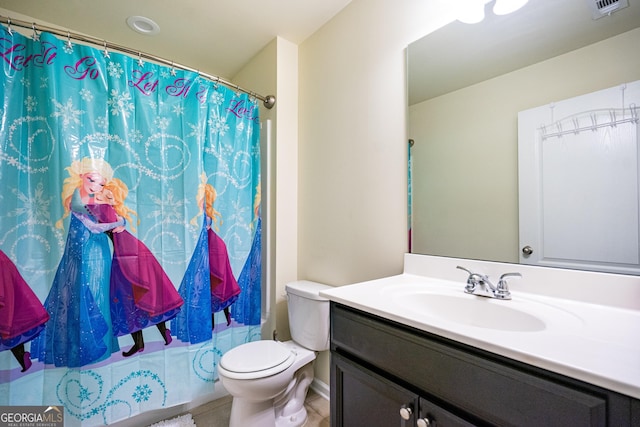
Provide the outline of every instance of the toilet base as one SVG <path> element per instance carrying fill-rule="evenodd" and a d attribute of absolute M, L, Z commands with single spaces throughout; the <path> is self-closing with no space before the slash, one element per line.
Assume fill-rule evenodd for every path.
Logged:
<path fill-rule="evenodd" d="M 279 396 L 263 401 L 253 401 L 237 397 L 233 398 L 229 427 L 300 427 L 304 425 L 308 417 L 304 403 L 309 386 L 313 379 L 313 363 L 308 363 L 296 372 L 293 378 L 285 390 Z"/>
<path fill-rule="evenodd" d="M 233 398 L 229 427 L 243 427 L 247 426 L 258 427 L 275 427 L 275 414 L 272 400 L 269 400 L 261 402 L 253 402 L 238 398 Z"/>
<path fill-rule="evenodd" d="M 309 363 L 297 371 L 289 387 L 281 397 L 274 400 L 274 404 L 276 417 L 276 427 L 300 427 L 306 422 L 307 416 L 307 412 L 304 404 L 309 387 L 313 379 L 314 375 L 313 365 Z"/>
<path fill-rule="evenodd" d="M 286 417 L 281 416 L 276 420 L 275 425 L 277 427 L 300 427 L 304 425 L 307 419 L 307 413 L 306 408 L 302 407 L 295 413 L 291 414 Z"/>
<path fill-rule="evenodd" d="M 243 427 L 247 426 L 256 427 L 299 427 L 303 426 L 307 419 L 307 412 L 304 406 L 295 413 L 280 417 L 276 420 L 274 407 L 272 401 L 262 402 L 249 402 L 242 399 L 234 398 L 232 405 L 229 427 Z"/>

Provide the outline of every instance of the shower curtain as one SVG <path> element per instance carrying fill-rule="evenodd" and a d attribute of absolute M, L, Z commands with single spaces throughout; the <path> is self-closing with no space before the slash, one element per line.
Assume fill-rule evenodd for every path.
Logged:
<path fill-rule="evenodd" d="M 0 118 L 0 281 L 0 405 L 64 405 L 66 426 L 106 425 L 143 412 L 176 405 L 213 391 L 218 360 L 231 347 L 259 338 L 261 284 L 260 163 L 258 106 L 255 99 L 199 77 L 197 73 L 173 69 L 104 49 L 90 47 L 35 31 L 30 38 L 4 27 L 0 31 L 2 74 Z"/>

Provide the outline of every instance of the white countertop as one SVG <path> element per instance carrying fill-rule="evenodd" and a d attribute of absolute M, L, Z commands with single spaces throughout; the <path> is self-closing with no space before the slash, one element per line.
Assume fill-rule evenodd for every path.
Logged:
<path fill-rule="evenodd" d="M 636 398 L 640 399 L 640 310 L 619 307 L 519 291 L 517 286 L 511 286 L 512 300 L 502 301 L 464 294 L 465 276 L 456 281 L 407 273 L 405 268 L 405 274 L 334 288 L 320 294 L 333 301 L 403 324 L 485 350 Z M 456 313 L 448 314 L 444 317 L 416 309 L 420 305 L 414 301 L 408 304 L 402 295 L 414 295 L 423 289 L 429 295 L 432 291 L 460 298 L 482 299 L 488 304 L 500 304 L 500 309 L 506 307 L 530 313 L 550 321 L 540 330 L 521 331 L 504 328 L 478 327 L 468 323 L 455 321 Z"/>

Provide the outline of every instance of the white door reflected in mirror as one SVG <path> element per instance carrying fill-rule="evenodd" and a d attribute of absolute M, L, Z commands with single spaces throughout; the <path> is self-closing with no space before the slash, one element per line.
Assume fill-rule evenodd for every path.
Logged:
<path fill-rule="evenodd" d="M 518 116 L 520 246 L 538 249 L 527 254 L 523 248 L 520 263 L 528 264 L 630 274 L 640 274 L 640 189 L 638 137 L 640 130 L 640 81 L 618 86 L 520 112 Z"/>

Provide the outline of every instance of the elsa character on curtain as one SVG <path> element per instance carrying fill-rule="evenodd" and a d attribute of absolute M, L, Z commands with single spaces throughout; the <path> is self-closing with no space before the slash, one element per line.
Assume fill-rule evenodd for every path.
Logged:
<path fill-rule="evenodd" d="M 233 274 L 229 260 L 227 249 L 225 243 L 214 231 L 211 226 L 217 226 L 218 218 L 222 215 L 213 207 L 216 197 L 216 192 L 213 186 L 206 182 L 206 176 L 203 172 L 196 199 L 203 218 L 203 225 L 193 254 L 178 291 L 185 301 L 185 307 L 172 323 L 177 336 L 180 340 L 194 344 L 211 339 L 212 335 L 211 331 L 215 326 L 215 312 L 224 311 L 227 326 L 231 323 L 230 306 L 237 300 L 241 290 Z M 195 225 L 199 215 L 190 221 Z"/>
<path fill-rule="evenodd" d="M 166 346 L 172 342 L 171 331 L 166 328 L 166 322 L 176 316 L 183 302 L 175 287 L 152 252 L 137 238 L 127 230 L 115 233 L 107 232 L 112 240 L 114 249 L 111 267 L 110 286 L 111 316 L 114 334 L 119 337 L 130 333 L 135 344 L 127 351 L 121 353 L 126 358 L 144 350 L 143 329 L 155 325 L 161 334 Z M 131 224 L 132 216 L 138 214 L 124 204 L 128 191 L 126 184 L 117 177 L 106 184 L 101 194 L 96 194 L 96 204 L 91 206 L 91 212 L 100 222 L 111 223 L 123 217 Z M 131 229 L 135 232 L 135 227 L 131 225 Z"/>
<path fill-rule="evenodd" d="M 114 352 L 119 351 L 117 338 L 112 334 L 109 301 L 109 281 L 111 265 L 111 250 L 106 231 L 118 232 L 124 229 L 124 218 L 108 223 L 99 223 L 90 212 L 91 206 L 95 204 L 95 195 L 101 193 L 104 187 L 113 177 L 113 171 L 110 165 L 102 159 L 85 157 L 81 160 L 74 161 L 66 169 L 70 176 L 63 181 L 62 200 L 64 215 L 55 225 L 62 229 L 64 219 L 70 215 L 69 229 L 65 249 L 44 305 L 50 317 L 43 332 L 31 342 L 31 355 L 46 364 L 53 364 L 57 367 L 65 366 L 73 368 L 80 367 L 106 359 Z"/>
<path fill-rule="evenodd" d="M 261 188 L 259 184 L 256 189 L 256 194 L 254 200 L 254 219 L 252 225 L 255 224 L 255 232 L 251 248 L 249 254 L 238 279 L 238 284 L 241 290 L 240 296 L 234 305 L 234 309 L 233 316 L 234 320 L 245 325 L 256 325 L 260 324 L 261 316 L 261 293 L 262 289 L 261 250 L 261 236 L 262 232 L 261 225 L 260 207 L 261 201 Z"/>
<path fill-rule="evenodd" d="M 29 342 L 41 333 L 49 317 L 41 302 L 23 278 L 13 262 L 4 252 L 0 249 L 0 351 L 10 350 L 20 365 L 22 373 L 29 369 L 32 364 L 29 351 L 25 351 L 25 343 Z"/>

